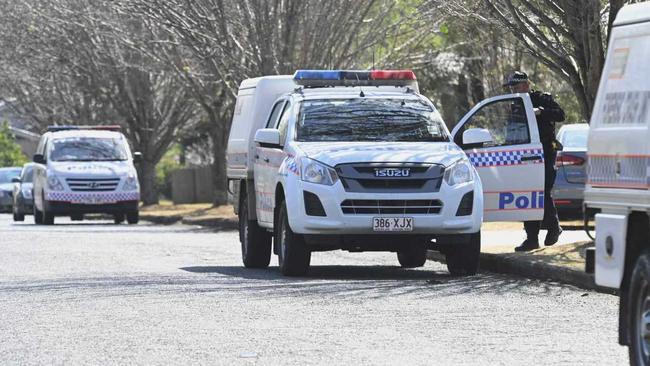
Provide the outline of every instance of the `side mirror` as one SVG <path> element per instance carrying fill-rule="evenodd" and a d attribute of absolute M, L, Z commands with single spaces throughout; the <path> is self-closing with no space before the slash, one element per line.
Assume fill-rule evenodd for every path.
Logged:
<path fill-rule="evenodd" d="M 280 141 L 280 131 L 276 129 L 261 129 L 256 131 L 254 139 L 255 142 L 260 144 L 260 146 L 265 147 L 278 148 L 281 146 Z"/>
<path fill-rule="evenodd" d="M 487 129 L 473 128 L 466 130 L 463 134 L 463 139 L 462 141 L 463 145 L 480 145 L 493 142 L 493 139 L 490 133 Z"/>
<path fill-rule="evenodd" d="M 133 155 L 133 162 L 136 163 L 140 163 L 142 160 L 142 153 L 140 152 L 134 152 Z"/>
<path fill-rule="evenodd" d="M 12 177 L 12 183 L 20 183 L 21 181 L 22 180 L 18 177 L 14 177 L 13 179 Z"/>
<path fill-rule="evenodd" d="M 34 155 L 33 156 L 33 161 L 36 163 L 41 164 L 45 164 L 46 162 L 44 156 L 41 154 L 36 154 Z"/>

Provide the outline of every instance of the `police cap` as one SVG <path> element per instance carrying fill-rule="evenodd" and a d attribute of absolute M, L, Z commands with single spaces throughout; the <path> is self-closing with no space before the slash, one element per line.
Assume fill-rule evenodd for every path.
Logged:
<path fill-rule="evenodd" d="M 511 86 L 528 81 L 528 75 L 524 72 L 520 71 L 516 71 L 507 77 L 507 78 L 504 84 L 502 85 L 505 87 Z"/>

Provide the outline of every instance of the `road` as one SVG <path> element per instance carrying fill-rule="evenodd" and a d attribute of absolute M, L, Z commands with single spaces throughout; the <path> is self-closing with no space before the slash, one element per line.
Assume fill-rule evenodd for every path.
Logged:
<path fill-rule="evenodd" d="M 25 224 L 12 224 L 8 215 L 0 215 L 0 364 L 122 364 L 289 365 L 322 364 L 424 365 L 549 364 L 621 365 L 627 363 L 627 350 L 617 344 L 617 298 L 557 284 L 487 273 L 470 278 L 451 278 L 443 265 L 431 262 L 421 269 L 408 270 L 399 269 L 394 253 L 314 253 L 312 270 L 307 278 L 285 278 L 279 275 L 275 257 L 269 270 L 245 270 L 241 265 L 237 234 L 186 226 L 126 225 L 116 226 L 106 222 L 72 223 L 59 218 L 53 227 L 33 226 L 29 217 Z"/>

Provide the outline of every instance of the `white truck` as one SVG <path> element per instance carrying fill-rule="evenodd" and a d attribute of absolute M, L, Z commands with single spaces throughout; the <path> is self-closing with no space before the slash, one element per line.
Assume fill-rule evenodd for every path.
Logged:
<path fill-rule="evenodd" d="M 85 213 L 101 213 L 113 215 L 115 224 L 122 223 L 125 219 L 130 224 L 136 224 L 139 220 L 139 206 L 140 190 L 137 173 L 134 164 L 140 157 L 139 153 L 131 153 L 128 142 L 118 126 L 52 126 L 41 137 L 33 159 L 35 163 L 33 177 L 34 220 L 36 224 L 53 225 L 56 216 L 70 216 L 73 221 L 82 220 Z"/>
<path fill-rule="evenodd" d="M 588 179 L 585 191 L 585 210 L 598 212 L 596 218 L 595 281 L 597 285 L 618 289 L 620 294 L 619 329 L 619 343 L 629 346 L 630 362 L 635 365 L 646 365 L 650 364 L 650 178 L 650 67 L 648 62 L 650 54 L 650 3 L 641 3 L 623 7 L 618 14 L 611 33 L 607 55 L 591 119 L 588 143 Z"/>
<path fill-rule="evenodd" d="M 264 268 L 269 265 L 271 253 L 277 254 L 281 272 L 286 275 L 303 275 L 308 269 L 312 252 L 341 249 L 351 251 L 393 251 L 403 267 L 418 267 L 425 263 L 427 249 L 438 249 L 446 255 L 448 270 L 455 275 L 471 275 L 477 272 L 480 249 L 480 229 L 483 221 L 513 221 L 540 220 L 543 215 L 544 168 L 542 148 L 531 102 L 527 93 L 493 97 L 478 104 L 449 132 L 433 104 L 419 93 L 415 75 L 407 70 L 340 71 L 300 70 L 292 76 L 271 76 L 245 80 L 240 86 L 227 148 L 227 173 L 239 220 L 242 257 L 245 267 Z"/>

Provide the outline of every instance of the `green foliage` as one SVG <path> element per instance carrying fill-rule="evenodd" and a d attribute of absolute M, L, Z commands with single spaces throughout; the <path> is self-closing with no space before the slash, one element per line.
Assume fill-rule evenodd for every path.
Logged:
<path fill-rule="evenodd" d="M 156 166 L 156 184 L 162 195 L 168 198 L 171 198 L 171 173 L 174 171 L 183 167 L 184 166 L 180 164 L 179 159 L 181 152 L 181 148 L 179 144 L 174 144 L 165 154 Z"/>
<path fill-rule="evenodd" d="M 4 122 L 0 130 L 0 167 L 21 166 L 29 161 L 27 157 L 22 153 L 21 148 L 15 141 L 15 136 L 11 132 L 7 122 Z"/>

